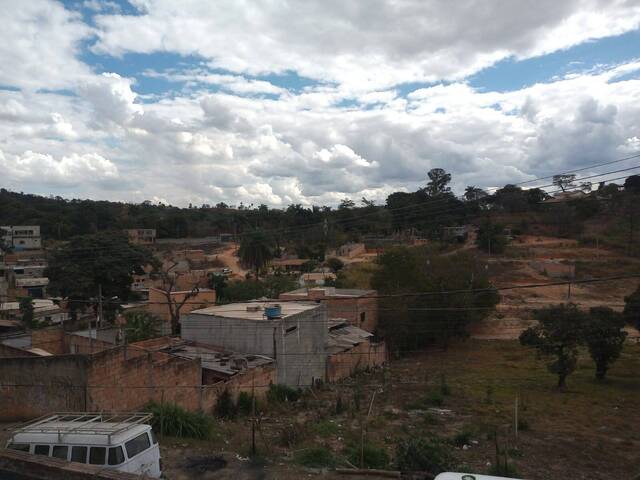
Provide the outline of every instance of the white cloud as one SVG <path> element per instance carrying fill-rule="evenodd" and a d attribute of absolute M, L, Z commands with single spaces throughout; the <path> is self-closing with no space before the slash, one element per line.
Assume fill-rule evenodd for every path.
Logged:
<path fill-rule="evenodd" d="M 91 35 L 91 29 L 81 21 L 80 14 L 66 10 L 60 3 L 46 0 L 36 0 L 22 1 L 0 0 L 0 59 L 2 63 L 0 70 L 0 85 L 34 89 L 42 88 L 51 89 L 60 89 L 69 88 L 81 79 L 91 74 L 90 69 L 77 59 L 80 43 Z"/>
<path fill-rule="evenodd" d="M 72 187 L 88 183 L 92 184 L 117 180 L 119 176 L 118 168 L 114 163 L 98 154 L 93 153 L 81 154 L 73 153 L 56 160 L 51 155 L 27 151 L 20 155 L 14 155 L 6 154 L 0 149 L 0 167 L 6 176 L 5 180 L 8 184 L 19 185 L 36 181 L 43 186 L 60 187 Z"/>
<path fill-rule="evenodd" d="M 167 51 L 187 55 L 196 54 L 208 59 L 213 67 L 240 73 L 258 74 L 293 70 L 301 75 L 324 81 L 336 82 L 353 91 L 370 91 L 404 82 L 431 81 L 442 79 L 459 79 L 510 56 L 525 58 L 567 48 L 585 41 L 623 33 L 640 26 L 640 5 L 634 1 L 579 0 L 524 2 L 491 2 L 471 0 L 443 3 L 435 0 L 349 2 L 330 0 L 320 2 L 270 3 L 215 2 L 159 0 L 138 2 L 144 14 L 134 16 L 104 15 L 97 18 L 99 40 L 94 47 L 96 51 L 116 55 L 131 51 L 144 53 Z"/>

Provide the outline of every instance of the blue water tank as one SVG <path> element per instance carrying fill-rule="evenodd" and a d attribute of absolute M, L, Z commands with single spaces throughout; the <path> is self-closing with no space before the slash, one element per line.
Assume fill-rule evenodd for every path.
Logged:
<path fill-rule="evenodd" d="M 264 310 L 265 316 L 269 319 L 276 319 L 281 317 L 281 307 L 278 303 L 274 305 L 266 306 Z"/>

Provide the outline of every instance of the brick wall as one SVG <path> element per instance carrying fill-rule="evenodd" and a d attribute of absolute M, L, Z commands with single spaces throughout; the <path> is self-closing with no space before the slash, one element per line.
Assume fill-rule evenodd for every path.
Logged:
<path fill-rule="evenodd" d="M 65 351 L 69 353 L 86 354 L 97 353 L 110 348 L 114 348 L 114 345 L 108 342 L 97 339 L 91 339 L 81 335 L 69 334 L 65 334 Z"/>
<path fill-rule="evenodd" d="M 386 345 L 382 343 L 371 344 L 369 341 L 362 343 L 347 351 L 329 356 L 327 367 L 327 382 L 334 382 L 352 375 L 359 370 L 382 365 L 386 362 L 387 358 Z"/>
<path fill-rule="evenodd" d="M 44 328 L 31 331 L 31 342 L 32 348 L 39 348 L 48 352 L 54 355 L 61 355 L 67 352 L 65 348 L 65 334 L 61 327 L 52 327 L 50 328 Z"/>
<path fill-rule="evenodd" d="M 86 380 L 87 357 L 77 355 L 43 356 L 3 358 L 0 362 L 0 397 L 1 401 L 0 420 L 16 420 L 36 417 L 54 411 L 84 411 L 86 406 L 84 385 Z"/>
<path fill-rule="evenodd" d="M 223 381 L 210 385 L 205 385 L 201 388 L 200 397 L 199 408 L 206 413 L 212 414 L 219 396 L 226 388 L 230 393 L 235 402 L 238 396 L 241 392 L 245 392 L 249 394 L 255 394 L 256 398 L 260 400 L 264 400 L 270 384 L 277 384 L 277 372 L 274 364 L 270 364 L 255 368 L 236 374 L 227 381 Z"/>
<path fill-rule="evenodd" d="M 91 410 L 138 410 L 151 401 L 177 403 L 185 408 L 192 410 L 198 409 L 201 372 L 199 363 L 156 352 L 147 352 L 138 348 L 121 346 L 94 355 L 87 374 L 88 384 L 88 404 Z"/>

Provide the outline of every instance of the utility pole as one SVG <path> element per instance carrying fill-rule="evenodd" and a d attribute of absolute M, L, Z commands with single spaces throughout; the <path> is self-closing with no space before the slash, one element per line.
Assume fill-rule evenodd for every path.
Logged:
<path fill-rule="evenodd" d="M 98 317 L 96 325 L 96 339 L 97 337 L 97 332 L 98 328 L 102 326 L 103 313 L 102 292 L 102 287 L 100 283 L 98 286 Z"/>

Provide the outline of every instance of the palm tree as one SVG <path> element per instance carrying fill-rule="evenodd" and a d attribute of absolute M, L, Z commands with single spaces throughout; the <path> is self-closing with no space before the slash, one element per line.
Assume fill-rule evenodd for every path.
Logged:
<path fill-rule="evenodd" d="M 261 269 L 265 267 L 274 256 L 271 240 L 262 232 L 255 230 L 243 235 L 238 252 L 241 263 L 245 266 L 255 269 L 257 281 Z"/>

